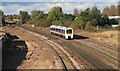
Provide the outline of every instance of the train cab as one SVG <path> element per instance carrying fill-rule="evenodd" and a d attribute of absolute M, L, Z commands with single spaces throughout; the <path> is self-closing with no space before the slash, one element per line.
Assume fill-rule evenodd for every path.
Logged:
<path fill-rule="evenodd" d="M 66 39 L 73 39 L 73 29 L 71 28 L 66 28 Z"/>

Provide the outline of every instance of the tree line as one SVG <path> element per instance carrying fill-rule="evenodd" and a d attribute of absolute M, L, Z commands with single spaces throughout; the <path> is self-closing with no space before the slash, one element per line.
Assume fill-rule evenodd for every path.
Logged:
<path fill-rule="evenodd" d="M 4 17 L 4 13 L 0 8 L 0 25 L 5 22 Z"/>
<path fill-rule="evenodd" d="M 19 15 L 15 15 L 11 16 L 11 15 L 5 17 L 12 19 L 11 18 L 15 17 L 14 18 L 20 19 L 22 24 L 34 24 L 36 26 L 45 27 L 49 27 L 51 25 L 55 25 L 68 26 L 74 28 L 83 29 L 81 30 L 86 30 L 90 31 L 91 30 L 95 30 L 97 26 L 98 28 L 98 26 L 101 27 L 109 26 L 111 25 L 109 21 L 108 16 L 113 16 L 118 15 L 118 11 L 120 7 L 119 5 L 117 6 L 113 5 L 109 7 L 105 7 L 103 11 L 102 12 L 96 7 L 98 6 L 94 6 L 94 7 L 90 9 L 91 8 L 88 8 L 83 11 L 76 8 L 74 9 L 74 13 L 72 14 L 68 14 L 63 12 L 62 8 L 58 6 L 57 7 L 53 7 L 48 13 L 43 12 L 45 11 L 39 10 L 33 10 L 32 9 L 31 14 L 27 14 L 29 13 L 26 11 L 21 11 L 20 10 Z"/>
<path fill-rule="evenodd" d="M 120 17 L 120 12 L 119 14 L 120 10 L 120 4 L 116 5 L 118 6 L 112 5 L 110 7 L 108 6 L 104 8 L 103 13 L 104 13 L 110 16 L 118 16 L 119 15 Z"/>

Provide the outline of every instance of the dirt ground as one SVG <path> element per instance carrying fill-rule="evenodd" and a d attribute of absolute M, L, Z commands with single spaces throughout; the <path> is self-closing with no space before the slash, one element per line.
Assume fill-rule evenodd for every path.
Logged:
<path fill-rule="evenodd" d="M 32 35 L 32 34 L 20 31 L 16 29 L 12 29 L 12 30 L 9 28 L 7 28 L 6 31 L 12 33 L 12 35 L 14 35 L 18 38 L 13 40 L 15 41 L 10 44 L 15 45 L 13 46 L 6 47 L 7 49 L 5 52 L 5 56 L 4 54 L 5 57 L 3 63 L 4 63 L 3 65 L 4 67 L 2 68 L 13 69 L 61 69 L 63 68 L 61 64 L 61 63 L 58 58 L 51 49 L 51 47 L 44 42 L 39 40 Z M 7 54 L 6 51 L 8 52 Z M 12 55 L 11 53 L 12 51 Z M 8 59 L 10 60 L 7 60 Z"/>
<path fill-rule="evenodd" d="M 118 47 L 118 31 L 116 30 L 108 30 L 104 31 L 101 31 L 93 32 L 79 31 L 80 32 L 76 31 L 77 34 L 91 38 L 97 39 L 98 40 L 102 42 L 105 42 L 107 44 Z"/>
<path fill-rule="evenodd" d="M 2 30 L 0 30 L 0 37 L 2 38 L 5 34 L 6 33 Z"/>

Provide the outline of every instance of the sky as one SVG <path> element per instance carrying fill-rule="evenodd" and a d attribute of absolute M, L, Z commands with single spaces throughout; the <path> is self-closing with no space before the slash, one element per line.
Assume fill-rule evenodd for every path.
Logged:
<path fill-rule="evenodd" d="M 58 6 L 62 7 L 63 12 L 65 13 L 72 14 L 75 8 L 77 8 L 83 10 L 84 10 L 89 7 L 90 8 L 94 7 L 92 6 L 98 6 L 96 7 L 102 11 L 104 8 L 104 7 L 112 5 L 116 5 L 118 4 L 118 0 L 23 0 L 25 1 L 21 0 L 1 0 L 0 5 L 0 9 L 2 9 L 6 15 L 9 14 L 19 14 L 19 11 L 26 11 L 30 14 L 31 11 L 34 10 L 41 10 L 45 12 L 45 13 L 49 13 L 47 12 L 50 11 L 53 7 Z"/>
<path fill-rule="evenodd" d="M 0 1 L 5 2 L 118 2 L 120 0 L 0 0 Z"/>

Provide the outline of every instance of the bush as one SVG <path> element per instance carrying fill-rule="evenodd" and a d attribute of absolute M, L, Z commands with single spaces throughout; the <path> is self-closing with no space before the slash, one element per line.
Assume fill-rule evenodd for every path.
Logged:
<path fill-rule="evenodd" d="M 57 21 L 58 20 L 52 22 L 53 26 L 54 25 L 62 26 L 63 24 L 63 22 L 61 20 Z"/>
<path fill-rule="evenodd" d="M 28 22 L 26 23 L 31 24 L 33 24 L 38 27 L 48 27 L 52 24 L 47 20 L 45 19 L 41 19 L 39 20 L 31 20 Z"/>
<path fill-rule="evenodd" d="M 92 25 L 90 21 L 88 21 L 85 26 L 85 30 L 87 31 L 91 31 L 92 29 Z"/>
<path fill-rule="evenodd" d="M 85 26 L 85 22 L 84 24 L 82 17 L 77 17 L 79 18 L 76 18 L 74 22 L 75 22 L 78 27 L 79 28 L 83 30 Z"/>
<path fill-rule="evenodd" d="M 120 26 L 118 26 L 113 28 L 116 30 L 119 30 L 120 32 Z"/>
<path fill-rule="evenodd" d="M 64 26 L 71 27 L 71 25 L 75 22 L 71 21 L 66 21 L 65 23 L 64 21 Z"/>
<path fill-rule="evenodd" d="M 68 26 L 74 29 L 79 29 L 78 25 L 74 22 L 70 24 L 72 25 Z"/>
<path fill-rule="evenodd" d="M 110 25 L 104 24 L 106 25 L 100 27 L 103 29 L 111 29 L 113 27 Z"/>
<path fill-rule="evenodd" d="M 12 41 L 12 37 L 11 39 L 12 35 L 11 37 L 10 33 L 6 33 L 6 34 L 3 39 L 3 42 L 5 46 L 7 46 L 11 44 L 10 42 Z"/>

